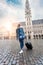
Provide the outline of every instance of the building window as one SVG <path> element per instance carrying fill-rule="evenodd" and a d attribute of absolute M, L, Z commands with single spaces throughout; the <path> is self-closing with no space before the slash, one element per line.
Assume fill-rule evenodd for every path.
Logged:
<path fill-rule="evenodd" d="M 36 39 L 38 39 L 38 35 L 36 35 Z"/>
<path fill-rule="evenodd" d="M 42 38 L 43 40 L 43 36 L 42 34 Z"/>
<path fill-rule="evenodd" d="M 35 40 L 35 35 L 33 35 L 33 36 Z"/>
<path fill-rule="evenodd" d="M 29 34 L 28 39 L 31 39 L 31 36 Z"/>
<path fill-rule="evenodd" d="M 39 38 L 41 38 L 41 35 L 39 35 Z"/>

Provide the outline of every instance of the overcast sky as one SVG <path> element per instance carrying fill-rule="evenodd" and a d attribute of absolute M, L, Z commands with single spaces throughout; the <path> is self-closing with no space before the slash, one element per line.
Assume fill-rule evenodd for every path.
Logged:
<path fill-rule="evenodd" d="M 25 0 L 0 0 L 0 24 L 4 22 L 10 22 L 8 21 L 13 22 L 20 22 L 25 21 Z M 43 0 L 29 0 L 29 2 L 31 10 L 32 16 L 32 20 L 37 19 L 43 19 Z"/>

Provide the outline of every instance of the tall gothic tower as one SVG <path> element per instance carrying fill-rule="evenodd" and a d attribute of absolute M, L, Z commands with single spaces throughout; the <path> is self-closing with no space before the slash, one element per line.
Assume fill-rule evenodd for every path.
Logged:
<path fill-rule="evenodd" d="M 27 0 L 26 0 L 25 7 L 25 14 L 26 26 L 26 31 L 27 41 L 29 37 L 29 39 L 31 39 L 33 35 L 32 34 L 32 21 L 31 10 L 29 5 L 29 1 Z"/>

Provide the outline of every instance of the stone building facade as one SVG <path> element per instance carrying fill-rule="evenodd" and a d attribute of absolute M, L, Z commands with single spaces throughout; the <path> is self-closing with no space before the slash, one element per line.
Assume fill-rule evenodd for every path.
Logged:
<path fill-rule="evenodd" d="M 43 39 L 43 19 L 38 19 L 40 20 L 33 20 L 32 22 L 33 32 L 32 30 L 33 34 L 33 38 L 36 39 Z M 24 32 L 26 33 L 26 29 L 25 22 L 21 22 L 21 26 L 24 28 Z M 28 29 L 28 35 L 29 33 L 29 27 Z M 30 37 L 28 36 L 28 38 L 32 38 Z M 31 33 L 31 32 L 30 31 L 30 33 Z M 25 34 L 25 35 L 26 35 L 27 34 Z"/>

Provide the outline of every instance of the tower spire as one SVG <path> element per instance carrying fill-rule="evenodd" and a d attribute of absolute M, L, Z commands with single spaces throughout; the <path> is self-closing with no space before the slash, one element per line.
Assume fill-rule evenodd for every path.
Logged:
<path fill-rule="evenodd" d="M 29 2 L 30 1 L 26 0 L 25 6 L 28 11 L 29 8 Z"/>
<path fill-rule="evenodd" d="M 31 11 L 29 3 L 29 0 L 26 0 L 25 7 L 25 14 L 26 26 L 26 31 L 27 41 L 29 37 L 30 39 L 32 37 L 31 32 L 32 34 L 32 20 L 30 19 L 32 19 L 31 15 Z"/>
<path fill-rule="evenodd" d="M 31 11 L 29 3 L 29 0 L 26 0 L 25 7 L 25 17 L 28 18 L 26 17 L 31 18 Z"/>

